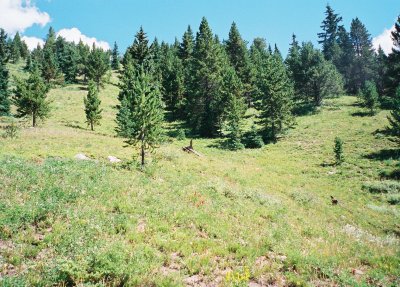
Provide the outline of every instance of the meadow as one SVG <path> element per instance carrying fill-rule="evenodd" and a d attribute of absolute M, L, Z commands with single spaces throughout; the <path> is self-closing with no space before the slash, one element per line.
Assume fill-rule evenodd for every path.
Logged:
<path fill-rule="evenodd" d="M 249 149 L 232 152 L 221 148 L 221 139 L 194 138 L 194 146 L 202 157 L 183 152 L 182 147 L 188 145 L 190 138 L 179 140 L 173 136 L 181 123 L 166 124 L 166 140 L 149 158 L 149 164 L 142 170 L 132 162 L 138 162 L 139 150 L 124 147 L 123 139 L 117 137 L 114 130 L 119 78 L 114 73 L 100 93 L 103 111 L 101 125 L 92 133 L 86 125 L 83 104 L 87 86 L 75 84 L 53 89 L 49 93 L 53 108 L 50 118 L 31 129 L 29 120 L 18 122 L 21 126 L 17 139 L 0 138 L 0 286 L 302 286 L 400 286 L 400 185 L 397 172 L 399 155 L 398 144 L 392 142 L 385 132 L 388 112 L 383 110 L 372 116 L 367 116 L 355 97 L 345 96 L 327 100 L 318 111 L 297 117 L 296 126 L 277 142 L 258 149 Z M 344 164 L 334 165 L 333 144 L 336 136 L 344 140 Z M 80 161 L 73 159 L 77 153 L 85 153 L 92 161 Z M 123 163 L 111 164 L 106 160 L 109 155 L 119 157 Z M 11 65 L 13 75 L 22 75 L 22 66 Z M 332 205 L 330 195 L 338 200 L 338 205 Z M 254 119 L 250 113 L 246 120 L 250 122 Z M 4 117 L 0 125 L 7 125 Z"/>

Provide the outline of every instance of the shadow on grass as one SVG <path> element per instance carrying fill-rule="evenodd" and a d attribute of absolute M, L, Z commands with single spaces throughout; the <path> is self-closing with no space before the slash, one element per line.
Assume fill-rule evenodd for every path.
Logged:
<path fill-rule="evenodd" d="M 293 110 L 293 114 L 296 116 L 302 116 L 315 114 L 317 111 L 317 109 L 313 103 L 301 103 L 297 105 L 296 105 L 294 109 Z"/>
<path fill-rule="evenodd" d="M 377 152 L 374 152 L 364 156 L 365 158 L 369 159 L 382 161 L 391 159 L 395 160 L 399 159 L 400 155 L 400 150 L 398 149 L 383 149 Z"/>
<path fill-rule="evenodd" d="M 369 117 L 374 115 L 370 112 L 364 111 L 357 111 L 359 112 L 355 112 L 351 114 L 354 117 Z"/>

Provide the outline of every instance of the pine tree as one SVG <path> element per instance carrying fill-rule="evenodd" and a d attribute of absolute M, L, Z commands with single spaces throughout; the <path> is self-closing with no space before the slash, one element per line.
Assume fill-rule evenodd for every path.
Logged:
<path fill-rule="evenodd" d="M 338 53 L 340 53 L 339 48 L 337 43 L 338 29 L 339 24 L 343 19 L 333 10 L 329 4 L 326 7 L 325 18 L 321 26 L 323 32 L 317 34 L 320 39 L 317 43 L 322 44 L 323 52 L 326 60 L 333 60 L 338 57 Z"/>
<path fill-rule="evenodd" d="M 8 62 L 9 58 L 9 51 L 7 41 L 8 41 L 7 37 L 8 37 L 4 29 L 0 28 L 0 60 L 1 58 L 4 62 Z"/>
<path fill-rule="evenodd" d="M 44 119 L 49 116 L 50 108 L 50 103 L 47 99 L 47 94 L 49 90 L 48 86 L 42 78 L 38 69 L 36 67 L 30 74 L 29 78 L 26 80 L 15 78 L 16 88 L 14 92 L 13 102 L 17 108 L 17 117 L 21 117 L 32 116 L 32 126 L 36 128 L 37 119 Z"/>
<path fill-rule="evenodd" d="M 121 90 L 119 95 L 120 105 L 118 105 L 118 111 L 116 120 L 118 125 L 117 131 L 119 135 L 127 138 L 126 143 L 132 146 L 140 145 L 141 163 L 143 168 L 145 161 L 145 151 L 154 149 L 161 140 L 163 119 L 163 105 L 160 92 L 156 82 L 152 81 L 152 76 L 145 72 L 143 68 L 138 72 L 135 72 L 131 63 L 127 63 L 122 79 Z"/>
<path fill-rule="evenodd" d="M 350 36 L 355 54 L 354 60 L 352 62 L 349 84 L 350 92 L 355 94 L 361 89 L 365 82 L 374 78 L 374 52 L 370 35 L 367 30 L 363 23 L 357 18 L 352 20 L 351 27 Z"/>
<path fill-rule="evenodd" d="M 222 90 L 224 101 L 227 103 L 225 108 L 224 115 L 226 122 L 226 130 L 228 133 L 227 147 L 232 150 L 237 150 L 245 148 L 241 141 L 242 137 L 241 128 L 241 122 L 246 111 L 246 107 L 243 95 L 244 92 L 242 84 L 234 69 L 228 66 L 224 73 L 223 82 L 223 86 Z"/>
<path fill-rule="evenodd" d="M 22 45 L 20 36 L 18 32 L 17 32 L 11 44 L 11 60 L 15 63 L 17 63 L 21 57 L 21 47 Z"/>
<path fill-rule="evenodd" d="M 294 90 L 297 99 L 301 97 L 300 90 L 300 86 L 302 78 L 301 60 L 300 53 L 300 47 L 297 40 L 296 41 L 296 36 L 294 33 L 292 36 L 292 43 L 291 43 L 287 57 L 285 61 L 288 70 L 288 74 L 294 84 Z"/>
<path fill-rule="evenodd" d="M 362 96 L 363 104 L 370 112 L 371 115 L 375 114 L 378 104 L 378 94 L 377 90 L 376 85 L 375 83 L 371 81 L 367 81 L 362 89 L 361 96 Z"/>
<path fill-rule="evenodd" d="M 0 116 L 5 116 L 9 115 L 10 111 L 10 101 L 9 97 L 8 84 L 9 74 L 6 68 L 6 59 L 0 57 Z"/>
<path fill-rule="evenodd" d="M 293 125 L 292 106 L 293 87 L 287 75 L 285 67 L 279 56 L 275 55 L 268 58 L 261 77 L 260 88 L 261 94 L 257 106 L 261 113 L 260 114 L 261 124 L 263 125 L 265 134 L 267 138 L 276 141 L 278 134 L 282 132 L 284 129 Z"/>
<path fill-rule="evenodd" d="M 221 127 L 224 107 L 220 90 L 222 78 L 222 66 L 228 64 L 227 57 L 225 51 L 219 42 L 217 38 L 214 38 L 212 32 L 206 19 L 203 18 L 200 25 L 199 31 L 196 36 L 196 42 L 193 53 L 193 57 L 190 66 L 191 70 L 190 75 L 190 81 L 188 85 L 188 93 L 190 96 L 188 99 L 188 123 L 192 128 L 194 132 L 198 133 L 202 136 L 211 137 L 216 135 L 219 131 Z"/>
<path fill-rule="evenodd" d="M 253 91 L 253 82 L 251 70 L 250 58 L 249 53 L 247 49 L 246 42 L 242 38 L 239 32 L 235 22 L 233 22 L 229 34 L 229 38 L 225 43 L 228 56 L 231 64 L 234 68 L 243 85 L 244 90 L 244 94 L 246 98 L 248 103 L 252 102 L 251 95 Z"/>
<path fill-rule="evenodd" d="M 343 142 L 341 138 L 337 137 L 336 136 L 334 143 L 334 152 L 335 156 L 336 164 L 339 165 L 344 161 L 343 150 Z"/>
<path fill-rule="evenodd" d="M 58 73 L 58 68 L 56 56 L 56 38 L 54 29 L 50 26 L 46 41 L 43 48 L 43 61 L 41 62 L 42 74 L 43 77 L 47 82 L 48 83 L 52 80 L 56 78 Z"/>
<path fill-rule="evenodd" d="M 393 42 L 394 47 L 392 49 L 392 53 L 388 54 L 387 65 L 388 70 L 385 82 L 385 95 L 391 98 L 395 98 L 397 89 L 400 84 L 400 14 L 395 24 L 395 28 L 391 34 Z"/>
<path fill-rule="evenodd" d="M 377 62 L 376 69 L 376 85 L 380 100 L 381 100 L 384 95 L 385 89 L 385 80 L 387 76 L 388 67 L 387 66 L 388 57 L 386 55 L 380 45 L 379 46 L 376 56 L 376 64 Z"/>
<path fill-rule="evenodd" d="M 97 48 L 94 43 L 91 51 L 88 57 L 87 62 L 86 70 L 88 79 L 92 80 L 96 83 L 98 88 L 103 85 L 103 78 L 109 69 L 109 61 L 108 54 L 104 52 L 101 48 Z"/>
<path fill-rule="evenodd" d="M 77 46 L 78 59 L 77 60 L 77 72 L 78 76 L 84 76 L 84 80 L 86 80 L 87 76 L 87 66 L 88 60 L 90 53 L 90 47 L 86 45 L 80 40 Z"/>
<path fill-rule="evenodd" d="M 126 53 L 129 53 L 133 62 L 134 67 L 138 72 L 143 67 L 146 71 L 150 71 L 154 68 L 153 63 L 153 55 L 152 50 L 149 46 L 149 41 L 146 33 L 144 31 L 142 26 L 135 36 L 133 44 L 128 48 Z M 125 61 L 125 56 L 124 59 L 124 64 L 126 64 Z"/>
<path fill-rule="evenodd" d="M 90 80 L 88 86 L 88 93 L 84 100 L 86 119 L 87 124 L 90 125 L 92 131 L 94 130 L 94 126 L 100 124 L 102 109 L 100 109 L 100 106 L 101 102 L 98 96 L 98 89 L 94 81 Z"/>
<path fill-rule="evenodd" d="M 255 98 L 257 98 L 261 93 L 259 88 L 261 84 L 265 67 L 268 59 L 272 55 L 267 49 L 267 45 L 265 39 L 259 38 L 255 38 L 250 48 L 250 56 L 252 68 L 252 73 L 254 78 Z"/>
<path fill-rule="evenodd" d="M 340 53 L 337 57 L 333 59 L 333 62 L 343 77 L 346 90 L 350 92 L 350 82 L 352 71 L 352 64 L 354 61 L 355 55 L 352 42 L 349 34 L 343 26 L 339 26 L 338 31 L 338 38 L 337 42 L 340 49 Z"/>
<path fill-rule="evenodd" d="M 163 88 L 162 91 L 165 104 L 166 102 L 166 107 L 171 113 L 173 119 L 183 118 L 184 111 L 185 105 L 185 84 L 184 69 L 182 61 L 178 56 L 178 52 L 177 48 L 173 46 L 169 47 L 169 45 L 163 43 L 161 48 L 162 52 L 161 67 L 161 83 Z"/>
<path fill-rule="evenodd" d="M 114 42 L 114 47 L 112 53 L 111 65 L 112 69 L 117 70 L 119 70 L 119 65 L 120 67 L 119 61 L 119 57 L 118 46 L 116 42 Z"/>
<path fill-rule="evenodd" d="M 193 34 L 192 30 L 190 26 L 188 26 L 188 27 L 184 34 L 182 38 L 182 41 L 179 47 L 179 56 L 185 65 L 189 63 L 191 59 L 192 56 L 195 43 Z"/>
<path fill-rule="evenodd" d="M 390 131 L 393 136 L 397 137 L 400 142 L 400 84 L 399 86 L 396 90 L 396 92 L 392 109 L 392 110 L 389 117 L 388 115 L 389 125 L 388 130 Z"/>
<path fill-rule="evenodd" d="M 297 92 L 304 100 L 312 102 L 315 106 L 320 106 L 324 98 L 339 96 L 343 91 L 343 85 L 342 78 L 335 67 L 330 61 L 326 61 L 320 51 L 314 48 L 311 42 L 307 43 L 303 43 L 300 53 L 301 64 L 300 71 L 300 77 L 296 80 L 295 85 L 299 90 Z"/>

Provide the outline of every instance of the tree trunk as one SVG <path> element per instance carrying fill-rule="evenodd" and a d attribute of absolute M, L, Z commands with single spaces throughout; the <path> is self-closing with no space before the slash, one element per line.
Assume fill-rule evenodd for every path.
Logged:
<path fill-rule="evenodd" d="M 34 113 L 32 113 L 32 126 L 35 127 L 36 127 L 36 114 Z"/>
<path fill-rule="evenodd" d="M 141 163 L 143 169 L 145 162 L 145 154 L 144 145 L 142 141 L 141 150 Z"/>
<path fill-rule="evenodd" d="M 92 120 L 90 123 L 91 125 L 91 131 L 94 131 L 94 128 Z"/>

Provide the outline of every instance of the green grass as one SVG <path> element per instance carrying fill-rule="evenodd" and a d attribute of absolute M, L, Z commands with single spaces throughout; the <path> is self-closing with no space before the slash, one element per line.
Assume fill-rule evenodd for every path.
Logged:
<path fill-rule="evenodd" d="M 381 173 L 397 168 L 398 148 L 381 132 L 387 124 L 385 110 L 371 117 L 357 116 L 361 110 L 352 96 L 327 101 L 319 113 L 298 118 L 296 127 L 277 143 L 268 145 L 261 149 L 233 152 L 217 148 L 219 139 L 194 139 L 194 148 L 204 156 L 199 158 L 181 151 L 189 140 L 170 139 L 157 150 L 145 171 L 124 169 L 123 165 L 111 165 L 105 160 L 108 155 L 117 156 L 126 162 L 137 158 L 139 151 L 123 147 L 123 140 L 115 136 L 115 109 L 118 87 L 108 83 L 100 93 L 104 111 L 102 125 L 91 133 L 84 122 L 83 97 L 87 93 L 83 85 L 70 85 L 50 91 L 54 109 L 50 118 L 35 129 L 30 128 L 27 120 L 16 139 L 0 139 L 0 286 L 50 286 L 54 285 L 117 286 L 182 286 L 204 283 L 208 286 L 246 286 L 251 282 L 262 285 L 293 286 L 339 285 L 346 286 L 395 286 L 400 284 L 399 205 L 388 202 L 388 197 L 397 195 L 397 183 L 382 181 Z M 339 166 L 334 165 L 333 145 L 336 135 L 344 141 L 344 163 Z M 80 162 L 72 159 L 78 153 L 84 153 L 98 161 Z M 331 206 L 330 195 L 339 200 L 339 205 Z M 21 73 L 14 66 L 12 73 Z M 112 82 L 118 82 L 114 74 Z M 169 124 L 169 130 L 177 125 Z"/>

